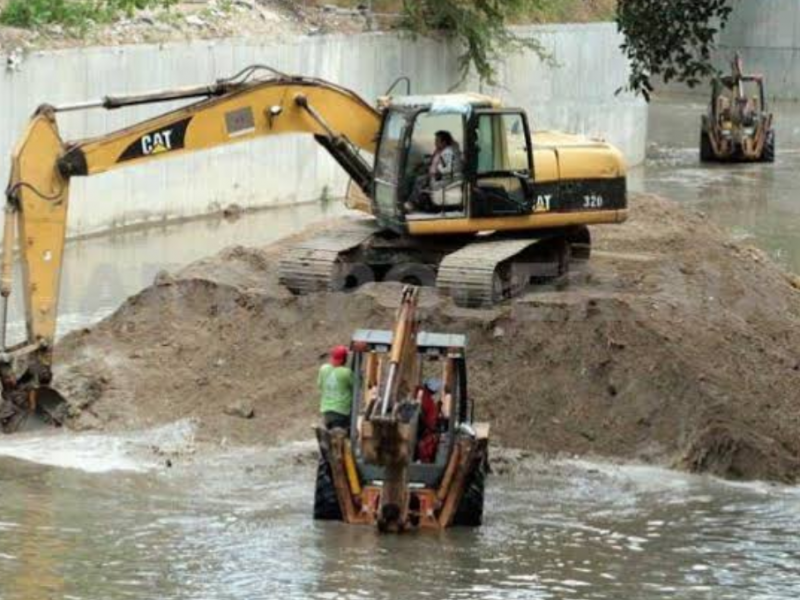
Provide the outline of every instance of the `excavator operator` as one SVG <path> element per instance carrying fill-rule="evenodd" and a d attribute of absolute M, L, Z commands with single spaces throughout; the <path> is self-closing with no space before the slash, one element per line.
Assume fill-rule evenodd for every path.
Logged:
<path fill-rule="evenodd" d="M 435 209 L 431 196 L 431 192 L 444 188 L 460 178 L 462 169 L 462 161 L 460 148 L 450 132 L 445 130 L 435 132 L 435 150 L 428 163 L 426 173 L 417 177 L 412 195 L 410 210 L 416 210 L 429 213 Z"/>
<path fill-rule="evenodd" d="M 435 133 L 435 152 L 431 158 L 428 173 L 431 182 L 440 181 L 448 176 L 452 177 L 461 170 L 461 152 L 451 133 L 443 130 Z"/>

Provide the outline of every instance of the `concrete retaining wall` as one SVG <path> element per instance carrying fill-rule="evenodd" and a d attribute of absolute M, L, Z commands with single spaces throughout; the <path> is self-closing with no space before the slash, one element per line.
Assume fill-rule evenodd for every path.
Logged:
<path fill-rule="evenodd" d="M 746 71 L 765 74 L 769 96 L 777 99 L 800 100 L 800 0 L 738 0 L 729 22 L 720 36 L 717 60 L 724 69 L 736 50 L 742 54 Z"/>
<path fill-rule="evenodd" d="M 536 37 L 550 58 L 542 59 L 533 50 L 507 57 L 499 67 L 497 86 L 484 86 L 483 92 L 502 97 L 508 105 L 521 106 L 528 111 L 534 129 L 558 129 L 604 139 L 614 144 L 622 150 L 630 164 L 635 165 L 644 161 L 647 135 L 647 106 L 643 100 L 628 94 L 615 94 L 627 83 L 629 68 L 619 49 L 622 39 L 614 24 L 574 24 L 518 28 L 517 32 L 523 37 Z"/>
<path fill-rule="evenodd" d="M 713 56 L 713 63 L 724 72 L 730 72 L 730 63 L 736 52 L 741 54 L 746 72 L 763 74 L 766 79 L 769 100 L 800 101 L 800 0 L 734 0 L 734 9 L 724 30 L 719 34 L 716 51 Z M 675 83 L 657 85 L 658 91 L 708 97 L 710 93 L 709 82 L 704 83 L 692 89 L 682 84 Z"/>
<path fill-rule="evenodd" d="M 267 64 L 287 72 L 323 77 L 359 92 L 368 102 L 384 92 L 398 75 L 407 74 L 413 78 L 415 93 L 444 92 L 458 83 L 457 52 L 446 44 L 431 40 L 413 40 L 386 33 L 355 36 L 302 37 L 291 43 L 271 44 L 248 39 L 35 52 L 24 58 L 18 71 L 4 70 L 0 75 L 0 176 L 6 176 L 11 148 L 34 109 L 42 102 L 58 104 L 120 94 L 210 82 L 254 63 Z M 120 226 L 207 214 L 234 203 L 246 208 L 314 201 L 327 189 L 334 197 L 342 194 L 347 181 L 336 164 L 310 138 L 300 136 L 265 139 L 74 181 L 69 223 L 70 235 L 84 235 Z M 501 66 L 500 87 L 491 90 L 511 103 L 527 107 L 537 128 L 561 128 L 605 137 L 622 147 L 633 164 L 643 160 L 646 130 L 646 106 L 640 101 L 612 95 L 627 74 L 627 64 L 617 49 L 619 40 L 612 24 L 533 28 L 523 30 L 528 35 L 538 35 L 560 65 L 547 65 L 532 54 L 508 57 Z M 110 131 L 167 110 L 161 105 L 108 112 L 98 110 L 59 116 L 64 139 L 77 139 Z"/>

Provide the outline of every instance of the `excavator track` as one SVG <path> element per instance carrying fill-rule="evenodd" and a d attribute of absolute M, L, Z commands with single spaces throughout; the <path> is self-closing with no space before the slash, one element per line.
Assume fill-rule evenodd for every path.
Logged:
<path fill-rule="evenodd" d="M 288 247 L 281 257 L 279 266 L 280 282 L 296 295 L 324 291 L 338 291 L 355 287 L 362 281 L 382 280 L 388 271 L 397 276 L 403 265 L 418 265 L 436 275 L 436 287 L 452 298 L 457 305 L 465 307 L 489 307 L 505 299 L 519 295 L 533 282 L 546 280 L 565 273 L 571 258 L 588 258 L 590 239 L 586 229 L 555 231 L 535 237 L 490 236 L 444 246 L 399 238 L 382 237 L 376 221 L 365 220 L 350 222 Z M 358 268 L 370 270 L 363 280 L 359 276 Z"/>
<path fill-rule="evenodd" d="M 452 298 L 457 305 L 467 307 L 489 307 L 506 298 L 516 296 L 526 289 L 533 279 L 559 275 L 566 269 L 569 245 L 564 237 L 554 236 L 550 237 L 519 239 L 493 239 L 479 240 L 445 257 L 439 267 L 436 287 Z M 550 251 L 536 258 L 531 256 L 540 246 Z"/>
<path fill-rule="evenodd" d="M 279 282 L 295 294 L 304 294 L 322 291 L 335 291 L 344 287 L 345 264 L 342 260 L 343 255 L 365 243 L 379 230 L 376 222 L 372 220 L 358 220 L 292 245 L 283 252 L 279 264 Z"/>

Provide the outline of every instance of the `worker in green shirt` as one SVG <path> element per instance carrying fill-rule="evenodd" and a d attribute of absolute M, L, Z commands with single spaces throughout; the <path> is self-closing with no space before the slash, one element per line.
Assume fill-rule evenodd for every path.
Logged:
<path fill-rule="evenodd" d="M 320 392 L 320 409 L 325 427 L 329 429 L 340 428 L 349 431 L 351 422 L 350 417 L 353 387 L 353 371 L 346 366 L 348 355 L 348 349 L 344 346 L 335 346 L 330 353 L 330 361 L 320 367 L 318 378 L 318 388 Z"/>

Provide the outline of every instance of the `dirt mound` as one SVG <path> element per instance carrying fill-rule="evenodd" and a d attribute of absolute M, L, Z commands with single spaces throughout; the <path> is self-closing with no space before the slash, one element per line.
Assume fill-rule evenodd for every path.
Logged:
<path fill-rule="evenodd" d="M 623 226 L 596 228 L 595 257 L 567 278 L 491 310 L 461 310 L 432 290 L 424 290 L 422 312 L 425 329 L 467 333 L 469 338 L 470 384 L 481 418 L 491 420 L 495 439 L 503 444 L 543 453 L 593 454 L 649 461 L 736 478 L 761 478 L 790 482 L 800 480 L 800 295 L 789 277 L 759 251 L 732 243 L 700 214 L 686 212 L 670 201 L 644 195 L 632 199 L 632 220 Z M 389 284 L 371 285 L 353 293 L 293 297 L 276 283 L 276 246 L 263 249 L 233 248 L 171 276 L 165 275 L 94 328 L 69 335 L 57 348 L 57 381 L 75 404 L 75 427 L 126 429 L 188 417 L 198 419 L 201 439 L 245 444 L 274 442 L 308 436 L 316 413 L 315 374 L 329 346 L 346 340 L 356 327 L 386 327 L 391 323 L 399 288 Z"/>

